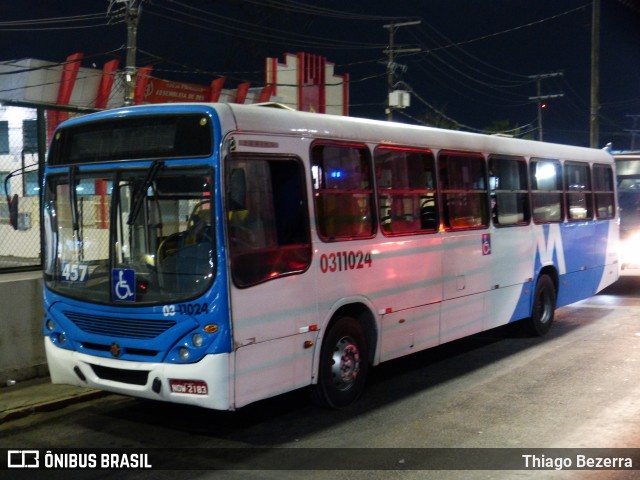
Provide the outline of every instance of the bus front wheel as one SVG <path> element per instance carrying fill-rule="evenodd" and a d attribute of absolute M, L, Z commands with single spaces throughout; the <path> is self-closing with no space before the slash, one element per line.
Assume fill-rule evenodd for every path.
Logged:
<path fill-rule="evenodd" d="M 532 336 L 544 336 L 550 329 L 554 319 L 554 314 L 556 306 L 556 291 L 554 281 L 547 275 L 541 275 L 536 285 L 533 302 L 531 317 L 527 323 L 528 331 Z"/>
<path fill-rule="evenodd" d="M 346 407 L 357 399 L 364 389 L 368 367 L 368 352 L 366 338 L 362 325 L 352 317 L 345 316 L 339 318 L 330 328 L 325 337 L 321 348 L 318 377 L 318 382 L 312 393 L 312 400 L 318 405 L 337 409 Z"/>

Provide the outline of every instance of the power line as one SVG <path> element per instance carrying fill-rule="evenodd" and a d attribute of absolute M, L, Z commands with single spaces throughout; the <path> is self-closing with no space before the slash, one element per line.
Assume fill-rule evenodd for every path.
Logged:
<path fill-rule="evenodd" d="M 466 40 L 443 46 L 437 47 L 425 53 L 431 53 L 432 51 L 441 50 L 454 47 L 458 47 L 463 45 L 467 45 L 510 33 L 537 25 L 562 17 L 583 9 L 591 5 L 591 2 L 583 5 L 551 16 L 514 27 L 497 32 Z"/>
<path fill-rule="evenodd" d="M 266 6 L 285 11 L 337 19 L 348 20 L 371 21 L 390 21 L 394 20 L 399 21 L 407 17 L 384 16 L 374 15 L 368 15 L 360 13 L 354 13 L 331 9 L 294 1 L 262 0 L 245 0 L 245 2 L 255 4 L 261 6 Z"/>
<path fill-rule="evenodd" d="M 77 16 L 57 17 L 37 19 L 20 20 L 0 21 L 0 26 L 23 26 L 43 24 L 68 23 L 69 22 L 83 21 L 97 19 L 105 19 L 105 13 L 94 13 L 96 14 L 75 15 Z"/>
<path fill-rule="evenodd" d="M 9 32 L 49 31 L 64 30 L 82 29 L 100 27 L 109 25 L 106 18 L 106 14 L 103 12 L 90 14 L 61 17 L 56 17 L 36 19 L 14 20 L 0 21 L 0 31 Z M 95 21 L 103 21 L 100 23 L 95 23 Z"/>
<path fill-rule="evenodd" d="M 296 45 L 304 47 L 310 47 L 351 50 L 374 49 L 382 49 L 383 45 L 365 42 L 330 39 L 325 36 L 307 35 L 301 34 L 288 30 L 261 27 L 261 25 L 215 13 L 211 11 L 193 7 L 177 1 L 171 0 L 170 3 L 183 7 L 181 10 L 158 4 L 151 4 L 145 13 L 188 25 L 192 27 L 206 30 L 217 33 L 250 40 L 260 40 L 289 46 Z M 172 16 L 165 15 L 158 11 L 168 11 Z M 188 14 L 186 10 L 194 12 Z"/>

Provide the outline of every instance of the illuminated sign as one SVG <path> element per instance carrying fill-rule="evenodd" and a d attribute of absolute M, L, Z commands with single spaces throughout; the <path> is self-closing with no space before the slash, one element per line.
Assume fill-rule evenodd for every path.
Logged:
<path fill-rule="evenodd" d="M 210 87 L 196 84 L 168 81 L 154 78 L 150 78 L 145 88 L 144 103 L 166 103 L 189 102 L 204 102 L 209 101 L 211 91 Z"/>

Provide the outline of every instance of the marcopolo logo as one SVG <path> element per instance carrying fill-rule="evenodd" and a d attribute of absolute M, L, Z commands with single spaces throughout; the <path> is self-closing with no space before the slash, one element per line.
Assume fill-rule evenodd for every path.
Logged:
<path fill-rule="evenodd" d="M 8 468 L 39 468 L 40 464 L 40 452 L 37 450 L 8 450 Z"/>

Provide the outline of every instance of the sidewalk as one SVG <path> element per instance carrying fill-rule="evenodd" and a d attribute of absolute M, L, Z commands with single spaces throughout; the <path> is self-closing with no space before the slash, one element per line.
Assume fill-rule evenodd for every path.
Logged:
<path fill-rule="evenodd" d="M 66 385 L 52 385 L 48 377 L 22 381 L 13 386 L 0 388 L 0 424 L 38 412 L 55 410 L 65 406 L 101 397 L 109 394 L 102 391 Z"/>

